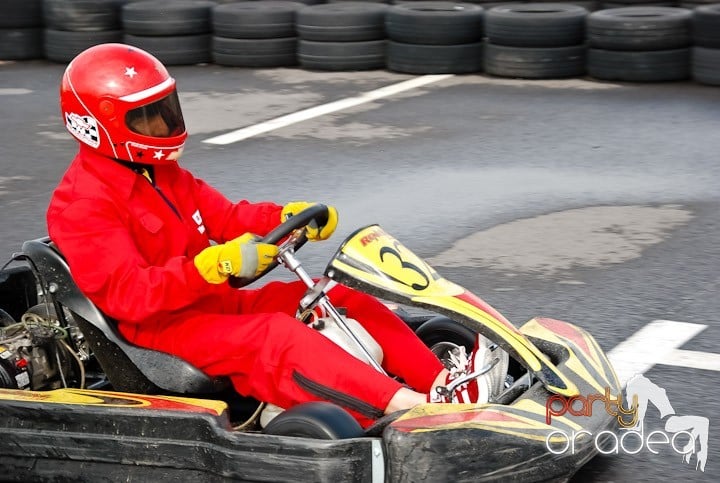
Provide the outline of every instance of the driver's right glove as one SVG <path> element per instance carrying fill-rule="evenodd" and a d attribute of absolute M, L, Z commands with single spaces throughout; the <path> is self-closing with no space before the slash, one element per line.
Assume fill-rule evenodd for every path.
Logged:
<path fill-rule="evenodd" d="M 242 278 L 251 278 L 263 273 L 272 262 L 278 253 L 278 247 L 273 244 L 262 243 L 257 236 L 251 233 L 246 233 L 241 236 L 223 244 L 211 246 L 201 251 L 194 259 L 194 264 L 201 276 L 209 283 L 216 284 L 225 282 L 230 275 Z"/>

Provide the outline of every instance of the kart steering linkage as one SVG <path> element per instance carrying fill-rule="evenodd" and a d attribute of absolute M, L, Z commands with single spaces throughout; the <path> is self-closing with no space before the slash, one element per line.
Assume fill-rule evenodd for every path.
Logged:
<path fill-rule="evenodd" d="M 277 257 L 278 261 L 297 276 L 309 288 L 309 292 L 303 298 L 300 303 L 303 310 L 311 309 L 319 305 L 334 320 L 337 325 L 356 345 L 366 357 L 369 363 L 382 374 L 387 375 L 385 371 L 372 355 L 369 349 L 355 334 L 350 328 L 340 313 L 332 304 L 326 294 L 336 283 L 325 276 L 316 283 L 302 266 L 300 261 L 295 256 L 294 251 L 295 243 L 302 234 L 302 230 L 298 230 L 289 237 L 287 241 L 280 245 Z"/>

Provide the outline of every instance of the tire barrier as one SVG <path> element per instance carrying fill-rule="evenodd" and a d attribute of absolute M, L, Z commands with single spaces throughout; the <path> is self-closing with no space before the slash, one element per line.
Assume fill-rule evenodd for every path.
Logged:
<path fill-rule="evenodd" d="M 79 53 L 88 48 L 101 43 L 122 41 L 123 33 L 121 29 L 120 8 L 123 2 L 116 0 L 43 0 L 42 5 L 43 18 L 45 27 L 44 36 L 44 43 L 45 57 L 49 60 L 60 63 L 68 62 Z"/>
<path fill-rule="evenodd" d="M 690 50 L 691 40 L 690 25 L 692 14 L 690 10 L 680 8 L 648 7 L 628 7 L 595 11 L 587 17 L 588 56 L 587 63 L 588 74 L 592 77 L 603 80 L 614 80 L 638 82 L 653 82 L 683 80 L 690 77 Z"/>
<path fill-rule="evenodd" d="M 485 27 L 487 38 L 484 61 L 484 69 L 486 73 L 498 76 L 538 79 L 572 77 L 584 75 L 586 63 L 585 24 L 588 11 L 583 7 L 575 5 L 559 3 L 531 3 L 530 4 L 499 6 L 488 10 L 485 15 Z"/>
<path fill-rule="evenodd" d="M 213 61 L 219 65 L 243 67 L 276 67 L 297 65 L 297 53 L 296 12 L 306 5 L 299 2 L 276 0 L 267 0 L 265 1 L 245 1 L 216 5 L 211 12 L 211 21 L 214 33 L 211 47 Z"/>
<path fill-rule="evenodd" d="M 527 3 L 498 0 L 431 1 L 423 0 L 1 0 L 0 5 L 0 62 L 44 58 L 65 64 L 83 49 L 104 42 L 124 42 L 148 50 L 168 65 L 207 63 L 239 67 L 262 67 L 299 66 L 314 70 L 344 71 L 382 69 L 411 74 L 464 74 L 484 72 L 494 76 L 533 79 L 560 78 L 586 75 L 594 79 L 635 82 L 655 82 L 691 79 L 709 86 L 720 86 L 720 0 L 677 0 L 673 4 L 664 0 L 571 0 L 560 4 L 552 0 L 537 0 Z"/>
<path fill-rule="evenodd" d="M 483 66 L 484 42 L 484 9 L 476 4 L 435 1 L 415 1 L 396 5 L 389 8 L 385 17 L 385 28 L 388 39 L 387 62 L 388 69 L 393 71 L 416 74 L 462 74 L 480 72 Z"/>
<path fill-rule="evenodd" d="M 388 6 L 380 2 L 363 2 L 341 1 L 333 3 L 310 6 L 301 9 L 297 12 L 296 29 L 299 37 L 298 52 L 298 59 L 301 66 L 308 69 L 336 71 L 384 69 L 386 65 L 385 17 Z"/>
<path fill-rule="evenodd" d="M 696 8 L 693 13 L 692 22 L 692 33 L 694 45 L 691 56 L 691 69 L 693 79 L 703 84 L 712 85 L 720 85 L 720 4 L 704 5 Z"/>
<path fill-rule="evenodd" d="M 0 59 L 11 60 L 22 60 L 44 58 L 42 4 L 42 0 L 3 0 L 0 4 Z"/>
<path fill-rule="evenodd" d="M 713 4 L 719 3 L 718 0 L 680 0 L 675 6 L 682 8 L 686 8 L 692 10 L 698 7 Z"/>
<path fill-rule="evenodd" d="M 145 50 L 156 56 L 160 61 L 167 65 L 185 65 L 210 62 L 212 30 L 211 21 L 211 9 L 217 5 L 213 2 L 198 0 L 175 0 L 171 2 L 158 0 L 126 3 L 122 8 L 121 17 L 124 30 L 123 42 Z"/>

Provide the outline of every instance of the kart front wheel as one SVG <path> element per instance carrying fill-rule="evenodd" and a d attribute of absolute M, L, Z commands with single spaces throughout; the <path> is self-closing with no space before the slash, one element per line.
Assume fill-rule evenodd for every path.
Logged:
<path fill-rule="evenodd" d="M 447 317 L 441 316 L 437 316 L 428 320 L 418 327 L 416 334 L 448 368 L 447 358 L 450 352 L 459 347 L 465 347 L 468 354 L 472 351 L 475 343 L 476 335 L 473 331 L 459 323 Z"/>
<path fill-rule="evenodd" d="M 310 402 L 295 406 L 281 413 L 270 421 L 263 431 L 266 434 L 330 440 L 362 437 L 364 432 L 361 426 L 348 412 L 336 405 L 328 402 Z"/>

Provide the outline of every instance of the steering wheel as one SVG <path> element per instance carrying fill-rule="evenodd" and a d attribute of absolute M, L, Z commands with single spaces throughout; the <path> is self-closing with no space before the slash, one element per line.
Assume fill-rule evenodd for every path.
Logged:
<path fill-rule="evenodd" d="M 302 233 L 288 240 L 291 243 L 286 248 L 296 251 L 307 242 L 307 238 L 304 228 L 309 225 L 318 224 L 318 220 L 327 219 L 328 215 L 328 209 L 326 205 L 322 204 L 316 204 L 307 208 L 301 212 L 288 218 L 285 222 L 279 225 L 265 236 L 260 239 L 260 242 L 276 245 L 294 232 L 302 229 Z M 272 271 L 280 262 L 276 259 L 261 273 L 249 278 L 243 278 L 232 276 L 229 277 L 229 283 L 232 288 L 240 288 L 250 284 Z"/>

